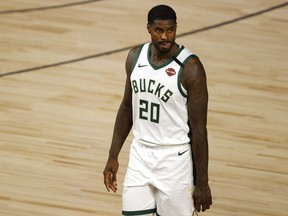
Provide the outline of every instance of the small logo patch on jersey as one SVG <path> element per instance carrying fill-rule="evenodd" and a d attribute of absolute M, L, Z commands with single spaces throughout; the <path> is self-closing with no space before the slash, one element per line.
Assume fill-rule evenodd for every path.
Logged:
<path fill-rule="evenodd" d="M 140 68 L 148 66 L 149 65 L 141 65 L 141 63 L 139 63 L 138 66 L 138 68 Z"/>
<path fill-rule="evenodd" d="M 188 150 L 189 149 L 186 150 L 182 152 L 179 151 L 178 154 L 180 156 L 187 152 Z"/>
<path fill-rule="evenodd" d="M 172 76 L 176 74 L 176 73 L 175 69 L 171 68 L 169 68 L 164 71 L 166 72 L 168 76 Z"/>

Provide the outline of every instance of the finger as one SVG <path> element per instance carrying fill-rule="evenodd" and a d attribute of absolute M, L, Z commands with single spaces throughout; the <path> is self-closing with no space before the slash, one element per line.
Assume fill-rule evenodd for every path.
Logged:
<path fill-rule="evenodd" d="M 195 196 L 195 193 L 193 196 L 194 203 L 194 207 L 197 212 L 200 212 L 201 210 L 201 205 L 199 201 L 199 198 Z"/>
<path fill-rule="evenodd" d="M 111 175 L 112 179 L 112 182 L 117 182 L 117 179 L 116 172 L 113 172 L 112 170 L 112 177 Z"/>
<path fill-rule="evenodd" d="M 194 207 L 198 213 L 199 212 L 201 211 L 201 206 L 199 205 L 195 205 Z"/>
<path fill-rule="evenodd" d="M 110 191 L 110 187 L 109 183 L 105 183 L 106 188 L 109 193 Z"/>
<path fill-rule="evenodd" d="M 118 188 L 117 187 L 117 181 L 116 172 L 112 172 L 111 179 L 111 187 L 110 188 L 115 192 L 116 192 Z"/>
<path fill-rule="evenodd" d="M 114 183 L 109 184 L 109 188 L 115 193 L 116 192 L 118 188 L 117 187 L 117 183 L 113 182 Z"/>
<path fill-rule="evenodd" d="M 106 173 L 106 175 L 104 177 L 104 183 L 108 192 L 110 192 L 111 184 L 111 172 L 110 172 Z"/>
<path fill-rule="evenodd" d="M 202 205 L 202 212 L 205 212 L 206 210 L 206 205 Z"/>
<path fill-rule="evenodd" d="M 210 204 L 203 204 L 202 206 L 202 210 L 203 212 L 209 209 L 210 209 Z"/>
<path fill-rule="evenodd" d="M 201 211 L 201 207 L 200 203 L 199 203 L 196 201 L 194 201 L 194 207 L 198 213 L 199 212 Z"/>
<path fill-rule="evenodd" d="M 110 185 L 111 190 L 115 193 L 116 193 L 117 189 L 118 191 L 117 184 L 115 182 L 114 183 Z"/>
<path fill-rule="evenodd" d="M 210 209 L 210 207 L 212 204 L 212 198 L 210 197 L 209 199 L 205 200 L 206 201 L 202 203 L 202 211 L 206 211 L 206 210 Z"/>

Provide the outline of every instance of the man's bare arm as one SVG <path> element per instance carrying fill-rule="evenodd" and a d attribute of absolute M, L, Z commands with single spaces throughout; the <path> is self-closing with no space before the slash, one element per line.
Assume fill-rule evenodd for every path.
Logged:
<path fill-rule="evenodd" d="M 118 161 L 118 157 L 124 143 L 131 129 L 132 125 L 132 91 L 130 83 L 130 76 L 135 57 L 137 53 L 137 49 L 132 49 L 129 53 L 127 57 L 125 66 L 126 70 L 126 77 L 125 90 L 124 95 L 117 114 L 114 127 L 112 140 L 109 152 L 109 156 L 107 161 L 106 166 L 103 172 L 104 178 L 104 183 L 108 191 L 110 191 L 110 189 L 115 192 L 117 191 L 117 173 L 119 165 Z"/>
<path fill-rule="evenodd" d="M 193 57 L 188 63 L 185 67 L 182 78 L 184 86 L 187 90 L 188 98 L 188 108 L 189 120 L 192 132 L 192 149 L 194 161 L 194 165 L 196 174 L 195 184 L 195 188 L 193 196 L 194 200 L 194 205 L 198 213 L 200 210 L 204 211 L 209 208 L 212 203 L 211 193 L 210 188 L 208 182 L 208 159 L 209 155 L 208 152 L 207 123 L 208 92 L 207 88 L 206 77 L 205 71 L 201 62 L 197 57 Z"/>

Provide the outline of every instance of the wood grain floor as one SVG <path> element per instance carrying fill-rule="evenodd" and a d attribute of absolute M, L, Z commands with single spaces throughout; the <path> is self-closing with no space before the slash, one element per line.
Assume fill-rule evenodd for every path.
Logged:
<path fill-rule="evenodd" d="M 121 196 L 122 184 L 128 157 L 131 135 L 128 139 L 120 156 L 121 165 L 118 176 L 120 191 L 116 194 L 107 193 L 103 184 L 102 173 L 108 153 L 115 117 L 123 92 L 125 75 L 124 64 L 129 48 L 150 40 L 146 30 L 146 14 L 151 7 L 158 3 L 152 0 L 144 1 L 120 0 L 87 1 L 55 0 L 45 1 L 25 0 L 0 1 L 0 216 L 112 216 L 121 214 Z M 160 2 L 173 6 L 178 14 L 178 42 L 193 50 L 201 59 L 207 72 L 210 97 L 208 127 L 209 131 L 210 157 L 209 171 L 214 203 L 210 211 L 199 215 L 216 216 L 287 216 L 288 194 L 288 34 L 287 26 L 288 20 L 287 2 L 278 0 L 249 0 L 235 1 L 221 0 L 211 1 L 165 0 Z"/>

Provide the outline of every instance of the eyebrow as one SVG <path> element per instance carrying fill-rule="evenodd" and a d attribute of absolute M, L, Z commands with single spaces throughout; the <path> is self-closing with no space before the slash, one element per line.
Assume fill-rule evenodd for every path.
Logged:
<path fill-rule="evenodd" d="M 159 25 L 155 24 L 155 28 L 164 28 L 163 26 L 159 26 Z M 170 25 L 170 26 L 168 26 L 167 28 L 175 28 L 175 25 Z M 165 28 L 166 28 L 166 27 Z"/>

